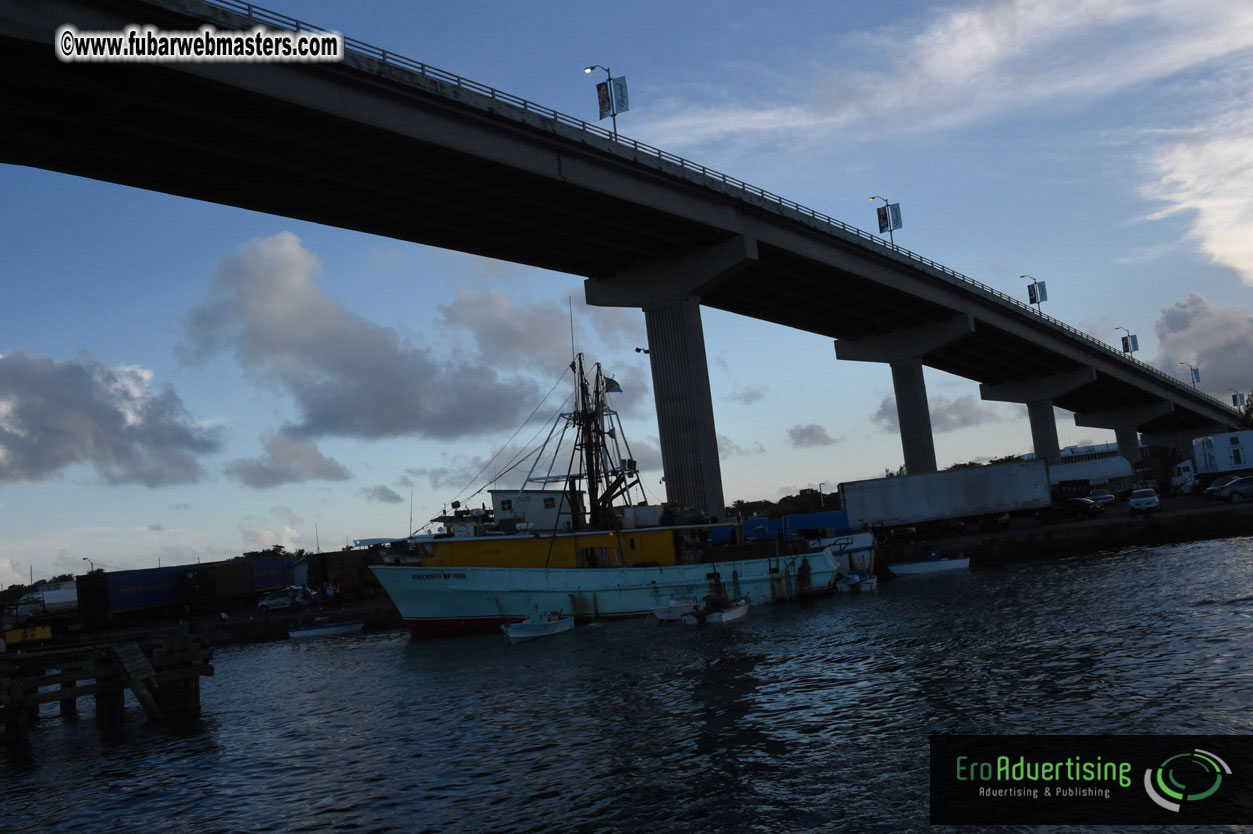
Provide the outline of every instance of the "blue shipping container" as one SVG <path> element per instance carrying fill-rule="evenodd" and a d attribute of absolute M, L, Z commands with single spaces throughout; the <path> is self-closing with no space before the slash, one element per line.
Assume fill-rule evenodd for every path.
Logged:
<path fill-rule="evenodd" d="M 108 572 L 108 611 L 113 613 L 184 604 L 184 582 L 187 569 L 185 565 L 169 567 Z"/>
<path fill-rule="evenodd" d="M 253 570 L 254 590 L 259 591 L 282 588 L 294 583 L 294 564 L 296 560 L 293 556 L 276 556 L 257 556 L 251 559 Z"/>
<path fill-rule="evenodd" d="M 785 529 L 788 537 L 801 530 L 824 530 L 831 528 L 837 534 L 846 533 L 850 530 L 846 511 L 838 510 L 791 515 L 784 517 Z"/>

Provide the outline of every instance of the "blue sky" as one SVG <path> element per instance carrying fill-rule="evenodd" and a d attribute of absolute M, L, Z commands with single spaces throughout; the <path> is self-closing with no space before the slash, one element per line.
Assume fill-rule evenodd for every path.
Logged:
<path fill-rule="evenodd" d="M 592 120 L 595 82 L 581 67 L 600 62 L 629 80 L 632 109 L 618 120 L 621 132 L 721 170 L 863 228 L 874 228 L 872 193 L 901 202 L 905 220 L 896 242 L 1003 291 L 1025 297 L 1024 272 L 1048 282 L 1047 312 L 1113 344 L 1122 325 L 1139 334 L 1142 358 L 1175 373 L 1181 360 L 1201 366 L 1206 391 L 1249 390 L 1253 337 L 1253 7 L 1238 2 L 1027 2 L 831 4 L 490 3 L 273 3 L 272 8 Z M 351 538 L 405 533 L 412 489 L 416 521 L 438 512 L 510 437 L 569 361 L 565 314 L 572 297 L 581 345 L 623 381 L 622 409 L 654 499 L 660 497 L 656 433 L 640 312 L 586 309 L 577 278 L 315 225 L 25 168 L 1 166 L 5 304 L 0 312 L 0 584 L 84 568 L 84 556 L 114 569 L 222 558 L 273 544 L 334 547 Z M 706 309 L 704 321 L 727 499 L 764 497 L 878 474 L 901 463 L 887 367 L 835 362 L 829 340 Z M 1025 406 L 982 403 L 970 381 L 927 371 L 940 465 L 1031 449 Z M 1105 441 L 1109 433 L 1079 428 L 1059 410 L 1062 442 Z M 514 437 L 514 447 L 535 433 L 535 422 Z"/>

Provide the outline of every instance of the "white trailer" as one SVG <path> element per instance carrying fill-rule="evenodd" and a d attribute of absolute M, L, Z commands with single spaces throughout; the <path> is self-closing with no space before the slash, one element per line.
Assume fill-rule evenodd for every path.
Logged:
<path fill-rule="evenodd" d="M 1246 430 L 1199 437 L 1193 440 L 1193 456 L 1176 464 L 1172 471 L 1171 484 L 1173 491 L 1183 493 L 1195 491 L 1203 484 L 1210 483 L 1221 477 L 1240 475 L 1253 471 L 1253 431 Z"/>
<path fill-rule="evenodd" d="M 925 474 L 847 482 L 840 485 L 841 499 L 851 527 L 855 529 L 871 527 L 898 527 L 943 520 L 1002 515 L 1011 512 L 1049 507 L 1051 497 L 1049 475 L 1045 461 L 1031 460 Z"/>

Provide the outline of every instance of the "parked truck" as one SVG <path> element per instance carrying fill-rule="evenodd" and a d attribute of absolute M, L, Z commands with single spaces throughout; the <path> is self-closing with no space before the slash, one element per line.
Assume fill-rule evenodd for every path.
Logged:
<path fill-rule="evenodd" d="M 1171 478 L 1171 491 L 1178 493 L 1196 492 L 1218 479 L 1253 474 L 1253 431 L 1246 430 L 1199 437 L 1194 439 L 1192 456 L 1181 461 L 1173 466 Z"/>
<path fill-rule="evenodd" d="M 1031 460 L 931 473 L 847 482 L 840 485 L 841 498 L 851 529 L 869 528 L 876 530 L 881 540 L 885 540 L 893 531 L 928 523 L 955 520 L 995 520 L 1015 511 L 1034 510 L 1049 506 L 1051 497 L 1049 475 L 1045 461 Z"/>

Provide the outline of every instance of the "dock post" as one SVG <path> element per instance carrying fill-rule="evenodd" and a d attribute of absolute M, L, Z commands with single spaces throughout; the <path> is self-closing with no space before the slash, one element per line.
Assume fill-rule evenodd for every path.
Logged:
<path fill-rule="evenodd" d="M 96 721 L 103 728 L 119 726 L 124 720 L 124 713 L 125 697 L 124 690 L 120 684 L 110 684 L 100 688 L 95 697 L 96 701 Z"/>
<path fill-rule="evenodd" d="M 72 718 L 77 716 L 77 701 L 76 697 L 69 697 L 59 700 L 60 716 L 67 718 Z M 74 681 L 67 681 L 60 684 L 60 690 L 70 690 L 76 688 L 78 682 Z"/>

